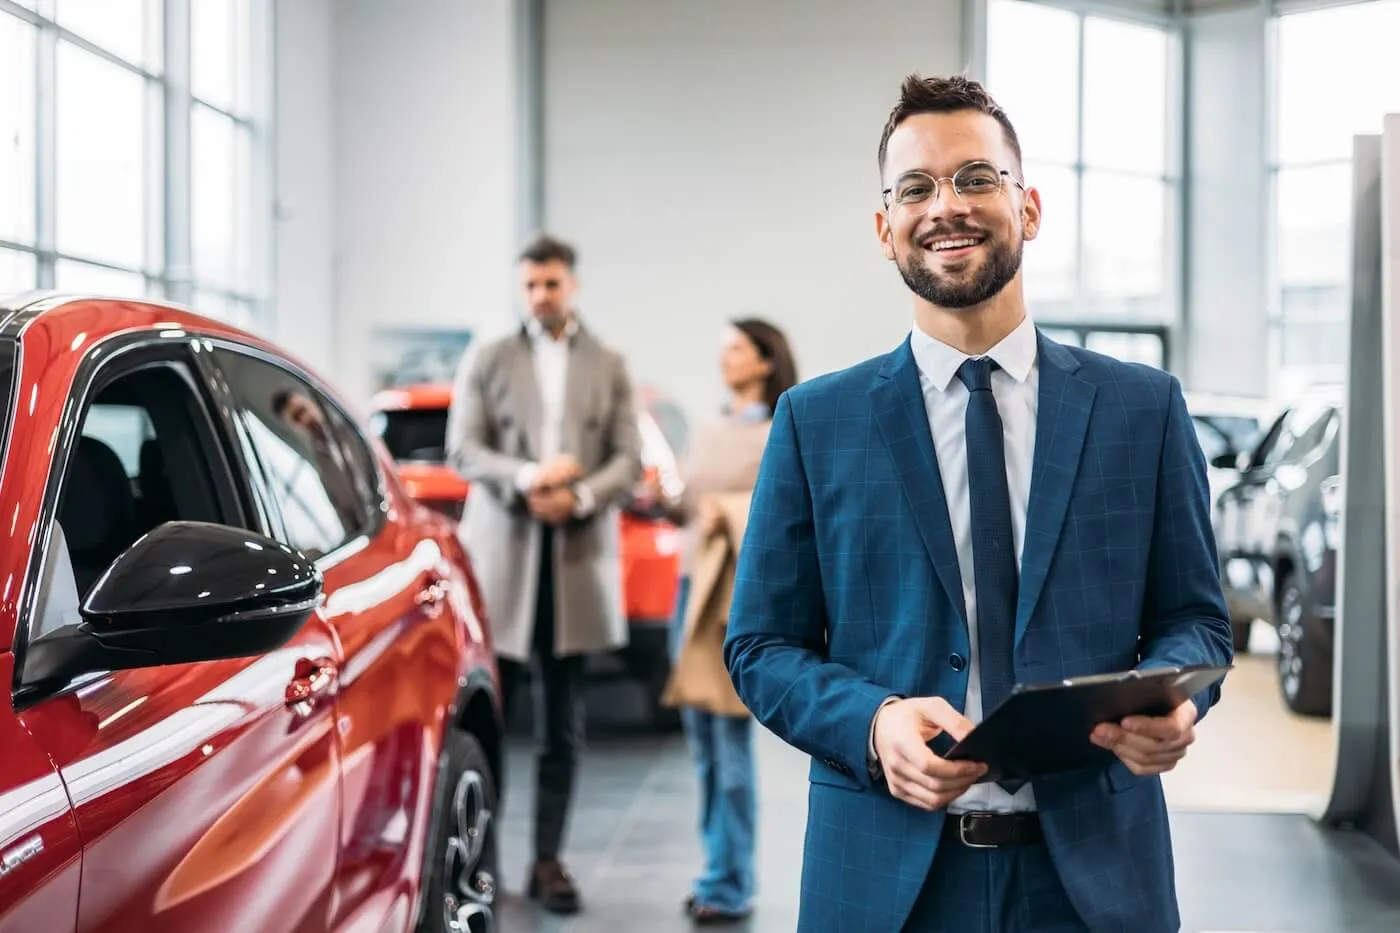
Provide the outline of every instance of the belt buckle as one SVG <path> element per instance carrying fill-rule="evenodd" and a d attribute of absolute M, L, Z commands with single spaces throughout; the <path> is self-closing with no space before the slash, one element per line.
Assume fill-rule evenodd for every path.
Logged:
<path fill-rule="evenodd" d="M 977 849 L 996 849 L 1001 847 L 994 843 L 973 843 L 968 836 L 968 826 L 976 819 L 985 815 L 976 811 L 972 811 L 958 815 L 958 830 L 960 842 L 967 847 Z"/>

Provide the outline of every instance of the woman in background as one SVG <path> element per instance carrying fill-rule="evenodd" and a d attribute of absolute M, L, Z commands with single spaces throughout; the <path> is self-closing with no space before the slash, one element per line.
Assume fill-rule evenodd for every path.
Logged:
<path fill-rule="evenodd" d="M 686 528 L 688 541 L 682 570 L 686 578 L 677 609 L 677 654 L 665 700 L 679 708 L 700 784 L 700 832 L 706 865 L 684 905 L 687 912 L 698 925 L 738 922 L 749 915 L 754 888 L 756 793 L 752 743 L 752 719 L 735 692 L 723 660 L 722 649 L 735 564 L 760 463 L 778 396 L 797 382 L 795 362 L 786 337 L 776 326 L 756 318 L 735 321 L 726 331 L 720 358 L 721 374 L 730 395 L 723 417 L 696 428 L 690 442 L 682 492 L 674 499 L 663 498 L 658 487 L 653 490 L 670 518 Z"/>

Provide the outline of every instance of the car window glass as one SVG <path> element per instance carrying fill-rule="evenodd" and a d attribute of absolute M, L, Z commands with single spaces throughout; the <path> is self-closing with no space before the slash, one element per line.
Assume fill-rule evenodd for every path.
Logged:
<path fill-rule="evenodd" d="M 44 562 L 31 637 L 41 636 L 73 622 L 77 605 L 116 558 L 143 535 L 166 522 L 180 520 L 228 523 L 239 519 L 227 513 L 214 488 L 209 434 L 200 430 L 197 420 L 205 416 L 193 388 L 173 366 L 154 366 L 129 373 L 108 384 L 86 410 L 60 486 L 57 514 Z"/>
<path fill-rule="evenodd" d="M 331 418 L 314 389 L 285 369 L 251 356 L 233 351 L 217 351 L 217 356 L 235 400 L 255 458 L 263 472 L 267 490 L 281 513 L 287 543 L 314 559 L 332 551 L 369 529 L 369 508 L 335 433 Z"/>
<path fill-rule="evenodd" d="M 351 477 L 362 505 L 374 506 L 381 501 L 378 463 L 366 439 L 359 428 L 337 407 L 318 394 L 318 398 L 328 415 L 332 433 L 340 448 L 344 464 Z"/>
<path fill-rule="evenodd" d="M 1290 448 L 1285 462 L 1298 463 L 1315 454 L 1327 439 L 1334 415 L 1331 408 L 1318 411 L 1310 421 L 1301 427 Z"/>
<path fill-rule="evenodd" d="M 1274 450 L 1282 435 L 1285 424 L 1291 414 L 1286 412 L 1275 419 L 1269 429 L 1260 440 L 1251 455 L 1250 466 L 1257 467 L 1269 462 Z"/>
<path fill-rule="evenodd" d="M 371 426 L 396 461 L 439 463 L 444 461 L 448 418 L 448 408 L 425 408 L 381 411 L 372 416 Z"/>
<path fill-rule="evenodd" d="M 1205 457 L 1208 462 L 1221 455 L 1229 452 L 1230 448 L 1229 441 L 1225 435 L 1210 423 L 1198 418 L 1193 418 L 1193 424 L 1197 438 Z"/>
<path fill-rule="evenodd" d="M 1321 421 L 1325 429 L 1325 419 L 1330 415 L 1330 409 L 1318 406 L 1300 406 L 1289 413 L 1276 439 L 1264 460 L 1265 465 L 1272 466 L 1287 462 L 1295 462 L 1308 454 L 1309 449 L 1304 445 Z"/>

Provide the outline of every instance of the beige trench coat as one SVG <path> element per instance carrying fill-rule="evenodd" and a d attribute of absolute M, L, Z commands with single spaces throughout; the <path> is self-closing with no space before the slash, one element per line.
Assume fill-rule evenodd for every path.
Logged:
<path fill-rule="evenodd" d="M 543 411 L 528 334 L 523 328 L 505 337 L 483 342 L 464 356 L 455 380 L 448 429 L 448 462 L 473 484 L 458 532 L 477 573 L 498 656 L 526 662 L 531 653 L 539 566 L 540 529 L 515 486 L 515 475 L 524 464 L 540 460 Z M 577 457 L 597 507 L 591 517 L 566 523 L 555 532 L 555 653 L 561 656 L 609 651 L 624 646 L 629 640 L 622 599 L 617 507 L 630 496 L 641 476 L 640 439 L 630 378 L 623 358 L 580 326 L 571 338 L 561 450 Z"/>
<path fill-rule="evenodd" d="M 682 643 L 663 700 L 667 706 L 697 708 L 718 715 L 742 717 L 750 714 L 736 693 L 723 658 L 723 649 L 739 547 L 744 534 L 752 493 L 710 494 L 724 517 L 722 530 L 698 543 L 699 553 L 692 570 L 690 594 L 683 626 Z"/>

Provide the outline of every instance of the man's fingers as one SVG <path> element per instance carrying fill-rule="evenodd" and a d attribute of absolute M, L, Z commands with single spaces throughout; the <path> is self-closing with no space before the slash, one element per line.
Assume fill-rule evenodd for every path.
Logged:
<path fill-rule="evenodd" d="M 940 697 L 929 697 L 916 700 L 916 707 L 920 714 L 930 723 L 953 736 L 955 740 L 962 741 L 975 725 L 950 705 L 946 700 Z"/>

